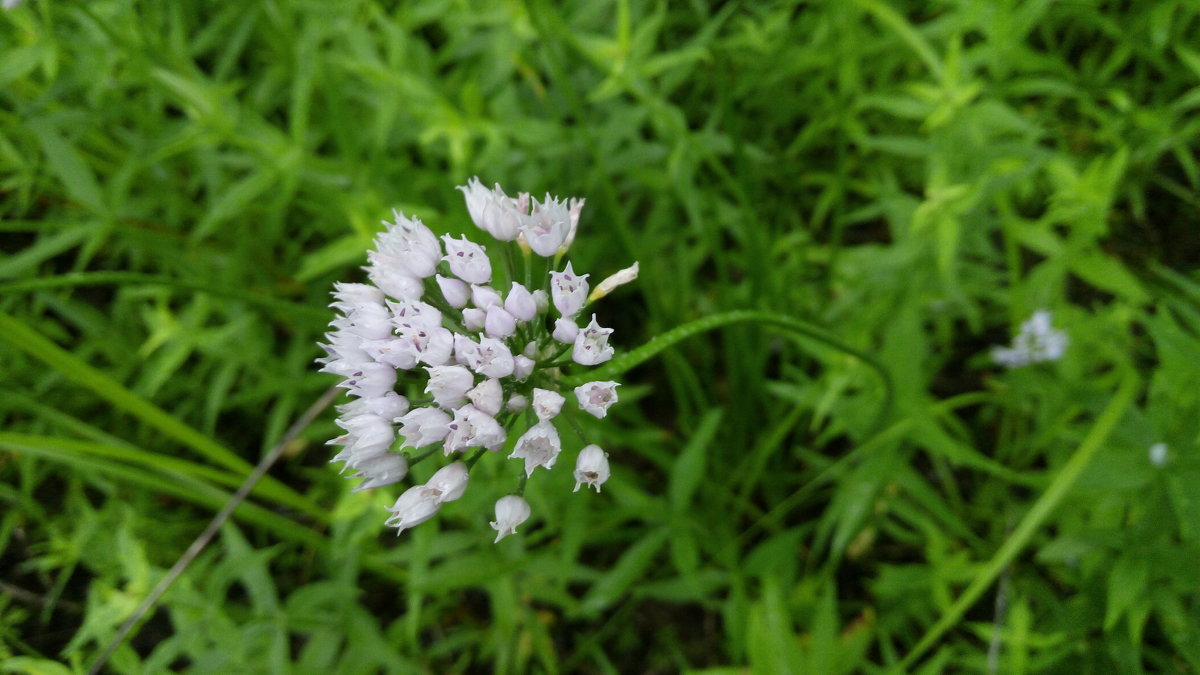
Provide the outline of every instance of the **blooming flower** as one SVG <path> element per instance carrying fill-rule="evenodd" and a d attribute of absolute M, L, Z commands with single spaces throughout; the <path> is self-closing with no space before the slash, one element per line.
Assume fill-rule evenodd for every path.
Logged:
<path fill-rule="evenodd" d="M 588 295 L 587 275 L 576 275 L 572 268 L 571 263 L 568 262 L 563 272 L 551 272 L 551 296 L 555 307 L 566 320 L 576 316 L 585 303 Z"/>
<path fill-rule="evenodd" d="M 524 459 L 526 475 L 531 475 L 536 467 L 541 466 L 547 469 L 552 468 L 561 450 L 561 442 L 556 429 L 548 420 L 542 420 L 528 430 L 517 441 L 514 451 L 508 458 Z"/>
<path fill-rule="evenodd" d="M 583 448 L 578 456 L 574 473 L 574 477 L 576 481 L 575 492 L 584 484 L 594 487 L 596 491 L 600 493 L 600 486 L 610 477 L 610 470 L 607 455 L 599 446 L 592 444 Z"/>
<path fill-rule="evenodd" d="M 1028 320 L 1022 323 L 1020 332 L 1014 339 L 1011 347 L 995 347 L 992 351 L 992 355 L 997 364 L 1013 369 L 1034 363 L 1057 360 L 1063 357 L 1070 338 L 1064 332 L 1053 329 L 1051 323 L 1051 312 L 1044 310 L 1038 310 Z"/>
<path fill-rule="evenodd" d="M 489 524 L 498 532 L 494 543 L 497 543 L 507 535 L 516 534 L 516 528 L 527 520 L 531 513 L 530 505 L 521 497 L 516 495 L 508 495 L 498 500 L 495 507 L 496 519 Z"/>
<path fill-rule="evenodd" d="M 466 239 L 465 234 L 461 240 L 456 240 L 445 234 L 442 239 L 445 243 L 447 254 L 444 259 L 449 263 L 450 271 L 461 280 L 473 284 L 485 284 L 491 281 L 491 265 L 483 247 Z"/>
<path fill-rule="evenodd" d="M 607 409 L 618 400 L 616 389 L 619 383 L 612 381 L 598 382 L 600 381 L 586 383 L 573 389 L 581 409 L 598 418 L 606 417 Z"/>
<path fill-rule="evenodd" d="M 571 214 L 568 204 L 546 194 L 544 201 L 539 202 L 534 198 L 531 214 L 523 217 L 520 231 L 528 245 L 535 253 L 544 257 L 554 256 L 567 240 L 571 226 Z"/>
<path fill-rule="evenodd" d="M 332 461 L 343 463 L 342 471 L 362 481 L 354 491 L 382 488 L 405 479 L 411 466 L 440 455 L 464 454 L 434 472 L 428 482 L 405 489 L 390 509 L 386 524 L 402 531 L 434 517 L 444 503 L 460 498 L 467 488 L 471 467 L 490 451 L 498 451 L 509 442 L 507 430 L 523 423 L 525 430 L 513 443 L 510 458 L 523 460 L 525 475 L 515 492 L 496 502 L 496 541 L 512 533 L 531 516 L 529 504 L 520 496 L 535 467 L 552 468 L 563 448 L 555 423 L 565 412 L 563 376 L 576 377 L 581 369 L 612 359 L 615 349 L 607 343 L 613 331 L 599 326 L 595 314 L 582 329 L 576 319 L 585 305 L 636 277 L 637 265 L 612 275 L 588 296 L 588 274 L 577 274 L 569 260 L 562 269 L 536 279 L 532 256 L 563 256 L 573 243 L 584 203 L 581 198 L 532 200 L 526 192 L 512 199 L 498 185 L 489 190 L 475 177 L 460 188 L 472 222 L 501 242 L 517 242 L 519 255 L 505 255 L 499 277 L 512 285 L 504 295 L 491 285 L 494 271 L 486 248 L 467 237 L 437 236 L 419 220 L 395 212 L 367 254 L 367 283 L 336 283 L 333 289 L 334 316 L 322 347 L 321 371 L 338 375 L 352 400 L 337 407 L 342 434 L 329 443 L 341 448 Z M 576 484 L 598 488 L 609 476 L 607 455 L 591 444 L 578 455 L 575 472 Z M 600 418 L 616 400 L 616 382 L 590 382 L 574 390 L 581 410 Z M 545 316 L 551 303 L 559 313 L 551 331 Z M 572 361 L 562 359 L 569 348 Z"/>
<path fill-rule="evenodd" d="M 615 350 L 607 344 L 608 336 L 613 333 L 613 329 L 600 327 L 596 321 L 595 313 L 593 314 L 590 323 L 578 332 L 576 336 L 572 353 L 572 359 L 577 363 L 584 365 L 596 365 L 611 359 Z"/>
<path fill-rule="evenodd" d="M 427 491 L 425 485 L 417 485 L 406 490 L 389 510 L 393 515 L 384 523 L 388 526 L 397 528 L 397 535 L 407 529 L 431 519 L 440 509 L 441 503 Z"/>
<path fill-rule="evenodd" d="M 353 489 L 354 492 L 390 485 L 403 479 L 408 472 L 408 464 L 406 459 L 401 453 L 387 452 L 381 455 L 373 456 L 355 464 L 356 473 L 350 478 L 365 478 L 365 481 Z"/>
<path fill-rule="evenodd" d="M 459 460 L 443 467 L 434 473 L 426 484 L 424 488 L 428 494 L 440 504 L 459 499 L 464 493 L 467 485 L 469 473 L 465 464 Z"/>
<path fill-rule="evenodd" d="M 562 395 L 557 392 L 538 388 L 533 388 L 533 407 L 538 419 L 543 421 L 551 419 L 559 414 L 565 399 Z"/>

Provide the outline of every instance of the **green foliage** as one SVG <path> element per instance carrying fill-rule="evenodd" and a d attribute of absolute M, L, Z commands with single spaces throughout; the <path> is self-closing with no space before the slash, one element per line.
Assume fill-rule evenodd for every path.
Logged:
<path fill-rule="evenodd" d="M 616 331 L 622 402 L 585 431 L 610 453 L 614 474 L 600 495 L 571 492 L 569 470 L 537 475 L 525 492 L 535 514 L 519 535 L 491 545 L 492 484 L 516 472 L 500 458 L 484 458 L 465 497 L 398 539 L 381 526 L 395 489 L 356 494 L 327 464 L 332 413 L 310 427 L 112 660 L 114 672 L 482 672 L 513 673 L 1194 672 L 1200 669 L 1200 280 L 1194 224 L 1200 214 L 1199 9 L 1184 2 L 1102 4 L 1041 0 L 674 3 L 422 0 L 392 4 L 290 0 L 246 3 L 33 0 L 0 14 L 0 641 L 0 672 L 81 673 L 293 420 L 333 382 L 313 368 L 332 282 L 357 280 L 377 221 L 399 207 L 443 233 L 470 228 L 456 185 L 474 174 L 512 189 L 588 197 L 573 262 L 599 279 L 636 258 L 642 278 L 603 300 Z M 1063 360 L 1004 372 L 988 354 L 1040 307 L 1072 340 Z M 1147 454 L 1156 442 L 1169 447 L 1163 467 Z"/>

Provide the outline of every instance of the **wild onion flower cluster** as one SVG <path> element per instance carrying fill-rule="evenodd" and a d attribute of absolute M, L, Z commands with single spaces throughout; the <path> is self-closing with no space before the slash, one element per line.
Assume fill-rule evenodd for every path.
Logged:
<path fill-rule="evenodd" d="M 1038 310 L 1027 320 L 1021 324 L 1020 332 L 1014 339 L 1011 347 L 994 347 L 992 351 L 993 358 L 997 364 L 1013 369 L 1035 363 L 1058 360 L 1063 356 L 1069 343 L 1069 339 L 1066 333 L 1052 328 L 1051 313 L 1045 310 Z"/>
<path fill-rule="evenodd" d="M 615 349 L 608 343 L 613 330 L 600 326 L 594 313 L 584 322 L 587 305 L 637 277 L 637 264 L 611 276 L 589 293 L 588 274 L 576 274 L 570 262 L 559 266 L 575 235 L 584 200 L 532 199 L 526 192 L 512 199 L 498 186 L 488 190 L 476 178 L 461 187 L 473 223 L 499 241 L 504 274 L 496 275 L 487 249 L 465 237 L 437 236 L 419 220 L 399 214 L 376 239 L 366 269 L 370 283 L 335 283 L 333 308 L 340 314 L 331 324 L 322 370 L 345 377 L 342 385 L 354 400 L 339 407 L 338 425 L 346 432 L 329 443 L 343 447 L 334 459 L 363 481 L 355 491 L 391 485 L 405 478 L 411 465 L 438 452 L 453 460 L 435 472 L 426 483 L 409 488 L 396 500 L 386 524 L 402 531 L 434 517 L 443 504 L 463 496 L 472 466 L 486 453 L 510 449 L 508 457 L 524 463 L 517 488 L 495 505 L 497 543 L 530 517 L 530 507 L 522 496 L 526 481 L 537 468 L 551 469 L 563 450 L 556 422 L 570 395 L 581 410 L 602 419 L 618 398 L 616 381 L 591 381 L 565 392 L 560 382 L 565 367 L 595 366 L 611 359 Z M 576 491 L 585 484 L 599 490 L 611 473 L 605 451 L 591 443 L 578 454 L 574 473 Z M 523 425 L 523 432 L 512 442 L 509 435 Z"/>

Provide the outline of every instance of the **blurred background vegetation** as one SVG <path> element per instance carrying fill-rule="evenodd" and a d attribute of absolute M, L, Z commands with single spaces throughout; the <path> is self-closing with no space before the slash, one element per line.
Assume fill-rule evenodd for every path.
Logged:
<path fill-rule="evenodd" d="M 1199 274 L 1200 6 L 1183 0 L 1133 3 L 1026 0 L 910 2 L 660 1 L 159 2 L 31 0 L 0 15 L 0 666 L 5 672 L 82 672 L 293 419 L 335 381 L 314 368 L 332 282 L 360 280 L 370 239 L 393 207 L 418 215 L 438 233 L 471 229 L 457 186 L 472 174 L 514 190 L 588 198 L 572 260 L 596 280 L 637 259 L 643 275 L 598 309 L 625 351 L 681 323 L 731 309 L 760 308 L 817 325 L 882 362 L 895 384 L 895 404 L 878 420 L 884 393 L 874 372 L 852 357 L 749 324 L 697 336 L 625 376 L 621 403 L 587 431 L 610 452 L 615 473 L 600 495 L 571 494 L 569 470 L 539 475 L 526 493 L 535 514 L 519 536 L 491 545 L 491 490 L 473 489 L 434 520 L 396 538 L 381 525 L 396 488 L 356 494 L 328 463 L 333 411 L 313 424 L 112 662 L 113 672 L 742 673 L 960 672 L 1077 673 L 1200 672 L 1200 278 Z M 1072 339 L 1065 359 L 1004 373 L 987 353 L 1042 307 Z M 1048 513 L 1030 507 L 1069 486 Z M 1147 455 L 1156 442 L 1169 446 L 1164 464 Z"/>

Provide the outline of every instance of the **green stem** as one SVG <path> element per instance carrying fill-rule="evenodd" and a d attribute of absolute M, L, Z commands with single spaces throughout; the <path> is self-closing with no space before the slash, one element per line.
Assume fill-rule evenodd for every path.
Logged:
<path fill-rule="evenodd" d="M 1129 372 L 1110 402 L 1072 456 L 1061 468 L 1049 486 L 1005 542 L 966 589 L 925 634 L 897 666 L 898 671 L 905 672 L 951 628 L 959 622 L 965 613 L 992 584 L 1012 560 L 1020 553 L 1066 495 L 1123 415 L 1137 393 L 1139 381 L 1136 374 Z"/>
<path fill-rule="evenodd" d="M 663 351 L 686 339 L 710 330 L 741 323 L 759 323 L 780 329 L 799 337 L 810 339 L 852 356 L 861 361 L 876 372 L 884 387 L 884 398 L 873 428 L 878 428 L 885 420 L 891 409 L 893 396 L 893 386 L 890 375 L 880 362 L 864 352 L 845 344 L 816 327 L 804 322 L 772 312 L 755 310 L 735 310 L 709 316 L 686 323 L 656 337 L 640 347 L 613 359 L 597 369 L 565 377 L 562 381 L 562 386 L 572 388 L 590 381 L 611 380 L 656 356 Z"/>

